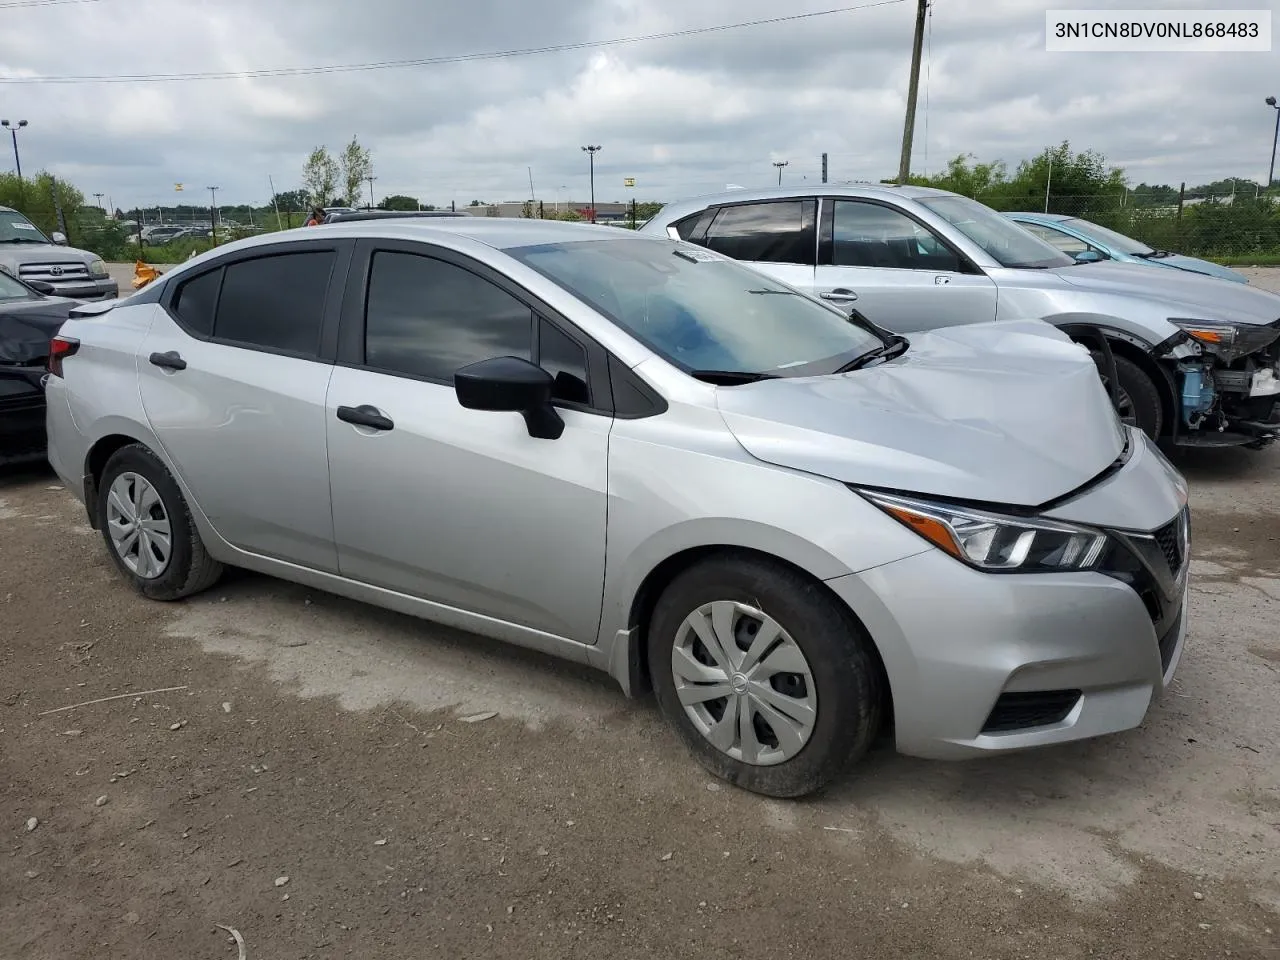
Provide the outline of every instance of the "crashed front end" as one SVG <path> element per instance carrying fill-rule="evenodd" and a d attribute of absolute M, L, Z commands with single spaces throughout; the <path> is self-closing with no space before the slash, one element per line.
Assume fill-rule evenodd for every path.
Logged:
<path fill-rule="evenodd" d="M 1155 350 L 1172 382 L 1178 416 L 1172 439 L 1178 446 L 1245 446 L 1259 450 L 1280 437 L 1280 318 L 1269 324 L 1259 325 L 1171 318 L 1180 331 Z"/>

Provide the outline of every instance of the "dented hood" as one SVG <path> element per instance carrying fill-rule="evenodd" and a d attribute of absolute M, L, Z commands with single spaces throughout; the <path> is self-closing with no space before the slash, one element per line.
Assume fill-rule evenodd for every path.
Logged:
<path fill-rule="evenodd" d="M 717 389 L 717 404 L 729 429 L 748 452 L 760 460 L 850 483 L 950 498 L 1035 507 L 1078 488 L 1106 469 L 1124 451 L 1125 435 L 1087 351 L 1041 321 L 1013 321 L 952 327 L 911 336 L 911 349 L 898 359 L 856 372 L 824 377 L 779 379 Z"/>

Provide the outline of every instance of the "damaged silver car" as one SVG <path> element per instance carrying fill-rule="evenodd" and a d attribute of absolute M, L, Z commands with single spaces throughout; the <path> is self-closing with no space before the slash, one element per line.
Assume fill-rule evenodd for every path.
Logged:
<path fill-rule="evenodd" d="M 690 241 L 747 263 L 767 274 L 849 309 L 898 334 L 993 320 L 1039 318 L 1054 324 L 1091 349 L 1123 420 L 1158 440 L 1174 446 L 1267 446 L 1280 432 L 1280 295 L 1206 276 L 1114 262 L 1078 262 L 981 203 L 950 192 L 917 186 L 866 185 L 741 190 L 668 205 L 641 230 Z"/>

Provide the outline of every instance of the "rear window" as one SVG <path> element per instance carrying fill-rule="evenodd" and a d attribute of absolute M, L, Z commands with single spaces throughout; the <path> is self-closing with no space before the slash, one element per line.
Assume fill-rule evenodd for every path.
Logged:
<path fill-rule="evenodd" d="M 202 336 L 211 336 L 213 329 L 214 315 L 222 272 L 220 268 L 191 279 L 182 284 L 175 297 L 173 309 L 181 322 L 189 331 Z"/>
<path fill-rule="evenodd" d="M 318 354 L 323 313 L 335 252 L 326 250 L 266 256 L 227 265 L 217 308 L 214 333 L 215 338 L 264 349 L 307 355 Z"/>

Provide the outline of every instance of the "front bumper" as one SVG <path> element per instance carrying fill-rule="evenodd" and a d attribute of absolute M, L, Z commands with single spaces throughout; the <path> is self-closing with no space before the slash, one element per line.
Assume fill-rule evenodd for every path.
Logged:
<path fill-rule="evenodd" d="M 105 278 L 52 284 L 54 288 L 53 295 L 84 301 L 99 301 L 119 298 L 119 287 L 117 281 L 110 278 Z"/>
<path fill-rule="evenodd" d="M 1119 533 L 1140 571 L 1137 577 L 1099 572 L 1015 575 L 978 572 L 936 549 L 827 583 L 861 619 L 881 652 L 891 688 L 897 749 L 904 754 L 939 759 L 957 759 L 1073 741 L 1130 729 L 1141 723 L 1151 703 L 1169 686 L 1179 665 L 1187 635 L 1189 537 L 1178 523 L 1180 497 L 1175 479 L 1145 440 L 1119 472 L 1058 510 L 1079 521 L 1096 512 L 1095 524 L 1114 528 L 1118 509 L 1126 500 L 1149 533 Z M 1151 503 L 1164 504 L 1158 521 L 1151 518 Z M 1172 529 L 1181 536 L 1176 545 L 1165 536 Z M 1167 563 L 1162 544 L 1177 557 Z"/>

